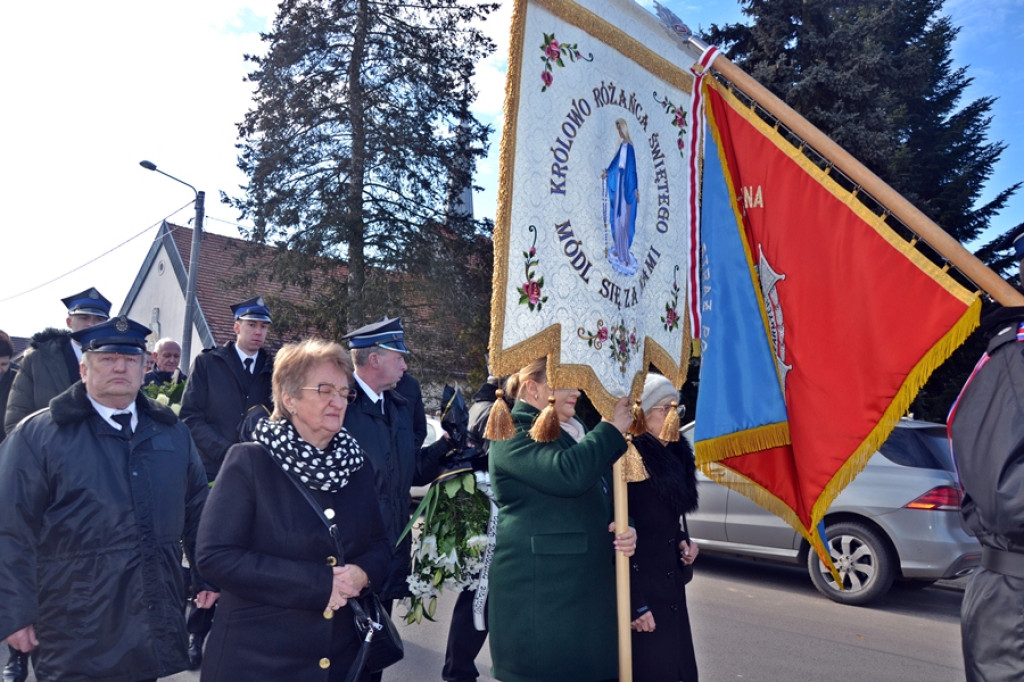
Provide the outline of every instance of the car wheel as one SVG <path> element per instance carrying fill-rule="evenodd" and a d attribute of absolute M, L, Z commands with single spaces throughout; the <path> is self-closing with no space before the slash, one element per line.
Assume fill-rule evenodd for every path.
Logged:
<path fill-rule="evenodd" d="M 832 575 L 820 560 L 813 550 L 808 553 L 808 570 L 812 581 L 818 591 L 836 602 L 853 605 L 866 604 L 886 593 L 890 588 L 895 577 L 895 565 L 887 544 L 876 531 L 862 524 L 854 522 L 840 522 L 827 527 L 828 546 L 831 557 L 840 576 L 843 589 L 839 589 Z"/>

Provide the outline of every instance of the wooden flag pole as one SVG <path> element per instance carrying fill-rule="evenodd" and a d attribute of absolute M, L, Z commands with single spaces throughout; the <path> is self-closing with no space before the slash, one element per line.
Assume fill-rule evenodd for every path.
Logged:
<path fill-rule="evenodd" d="M 615 551 L 617 620 L 618 626 L 619 682 L 632 682 L 631 634 L 630 625 L 631 606 L 629 579 L 629 559 L 620 552 Z M 613 465 L 613 483 L 614 519 L 616 535 L 628 526 L 628 489 L 624 472 L 624 457 L 620 457 Z"/>
<path fill-rule="evenodd" d="M 710 67 L 717 71 L 839 169 L 844 174 L 886 208 L 979 287 L 1003 306 L 1024 306 L 1024 296 L 1010 285 L 912 204 L 812 124 L 737 66 L 720 54 Z M 702 51 L 708 47 L 692 36 L 689 40 Z"/>

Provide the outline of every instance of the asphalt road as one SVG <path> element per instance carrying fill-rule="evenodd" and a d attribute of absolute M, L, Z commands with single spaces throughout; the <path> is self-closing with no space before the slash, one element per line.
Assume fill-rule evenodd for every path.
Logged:
<path fill-rule="evenodd" d="M 961 682 L 964 678 L 959 639 L 959 617 L 963 580 L 918 590 L 896 588 L 872 607 L 841 606 L 819 595 L 802 569 L 719 557 L 703 554 L 695 566 L 695 578 L 688 588 L 688 598 L 702 682 L 798 682 L 828 679 L 853 679 L 874 682 Z M 453 596 L 444 595 L 438 610 L 438 622 L 407 626 L 398 621 L 406 646 L 406 659 L 384 673 L 385 682 L 429 682 L 439 680 Z M 491 682 L 489 654 L 486 645 L 476 663 L 482 674 L 479 682 Z M 199 682 L 198 673 L 183 673 L 164 679 L 175 682 Z"/>

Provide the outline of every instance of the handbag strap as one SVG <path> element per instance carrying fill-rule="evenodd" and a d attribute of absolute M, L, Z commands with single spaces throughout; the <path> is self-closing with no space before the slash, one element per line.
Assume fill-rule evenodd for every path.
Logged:
<path fill-rule="evenodd" d="M 313 509 L 318 517 L 325 525 L 334 543 L 339 563 L 344 564 L 344 553 L 341 547 L 338 528 L 325 514 L 320 504 L 316 502 L 308 490 L 292 475 L 285 469 L 281 461 L 271 453 L 265 445 L 260 444 L 263 449 L 271 460 L 279 467 L 287 480 L 289 480 Z"/>

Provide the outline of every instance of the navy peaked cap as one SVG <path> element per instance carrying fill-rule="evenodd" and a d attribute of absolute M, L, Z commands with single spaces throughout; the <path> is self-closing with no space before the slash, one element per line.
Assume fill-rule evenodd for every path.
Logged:
<path fill-rule="evenodd" d="M 146 337 L 152 332 L 149 328 L 122 315 L 106 322 L 77 331 L 71 334 L 72 338 L 79 342 L 84 352 L 97 352 L 116 353 L 130 355 L 142 355 L 146 350 Z"/>
<path fill-rule="evenodd" d="M 261 321 L 269 323 L 272 322 L 269 309 L 266 306 L 262 296 L 259 296 L 231 306 L 235 320 L 246 320 Z"/>
<path fill-rule="evenodd" d="M 349 347 L 355 349 L 376 346 L 402 353 L 409 353 L 408 349 L 404 343 L 404 334 L 400 318 L 389 318 L 385 317 L 378 321 L 364 326 L 346 334 L 343 338 L 349 341 Z"/>
<path fill-rule="evenodd" d="M 104 297 L 96 288 L 90 288 L 86 290 L 65 298 L 62 301 L 66 307 L 69 315 L 81 314 L 84 315 L 93 315 L 109 319 L 111 306 L 111 302 Z"/>

